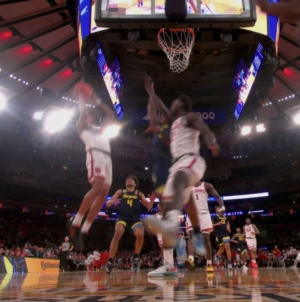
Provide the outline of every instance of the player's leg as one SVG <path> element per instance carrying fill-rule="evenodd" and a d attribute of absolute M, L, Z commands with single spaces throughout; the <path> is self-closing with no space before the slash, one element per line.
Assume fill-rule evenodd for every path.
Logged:
<path fill-rule="evenodd" d="M 230 246 L 230 237 L 224 237 L 223 239 L 224 247 L 225 249 L 228 262 L 228 268 L 231 269 L 232 269 L 232 258 Z"/>
<path fill-rule="evenodd" d="M 215 256 L 215 261 L 218 267 L 220 263 L 220 258 L 222 254 L 223 256 L 224 250 L 225 252 L 224 244 L 221 237 L 219 238 L 217 237 L 218 246 L 218 250 Z"/>
<path fill-rule="evenodd" d="M 244 249 L 241 253 L 242 263 L 242 267 L 243 269 L 247 269 L 247 265 L 246 267 L 247 261 L 247 251 L 245 250 Z"/>
<path fill-rule="evenodd" d="M 91 190 L 87 192 L 87 193 L 84 197 L 80 207 L 72 223 L 72 226 L 79 227 L 81 226 L 82 220 L 85 214 L 87 213 L 95 199 L 101 194 L 104 183 L 104 178 L 95 178 L 91 184 L 92 186 Z"/>
<path fill-rule="evenodd" d="M 204 238 L 204 242 L 207 253 L 206 256 L 207 262 L 206 271 L 210 273 L 214 272 L 212 264 L 212 248 L 210 240 L 210 232 L 214 231 L 213 230 L 213 227 L 210 214 L 208 211 L 203 211 L 199 213 L 199 219 L 201 231 Z"/>
<path fill-rule="evenodd" d="M 198 254 L 204 255 L 206 254 L 206 250 L 205 250 L 203 241 L 203 237 L 201 233 L 201 229 L 199 213 L 194 200 L 191 193 L 189 201 L 185 210 L 188 216 L 190 224 L 190 226 L 193 230 L 192 236 L 193 235 L 189 241 L 191 243 L 196 247 L 196 250 Z"/>
<path fill-rule="evenodd" d="M 121 238 L 125 231 L 126 223 L 123 221 L 118 221 L 115 227 L 115 232 L 112 240 L 110 245 L 109 254 L 109 260 L 106 266 L 106 269 L 107 273 L 111 273 L 112 269 L 112 263 L 118 249 L 119 242 Z"/>
<path fill-rule="evenodd" d="M 136 222 L 132 227 L 133 232 L 136 239 L 135 242 L 135 249 L 134 254 L 132 258 L 132 269 L 135 273 L 138 271 L 139 267 L 138 260 L 139 262 L 139 257 L 144 241 L 144 230 L 143 226 L 141 222 Z"/>
<path fill-rule="evenodd" d="M 250 267 L 255 268 L 259 267 L 258 266 L 256 262 L 256 239 L 245 239 L 247 240 L 248 250 L 249 248 L 251 258 Z"/>

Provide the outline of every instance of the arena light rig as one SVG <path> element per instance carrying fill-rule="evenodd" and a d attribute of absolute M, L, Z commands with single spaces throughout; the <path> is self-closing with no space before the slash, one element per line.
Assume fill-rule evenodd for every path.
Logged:
<path fill-rule="evenodd" d="M 295 124 L 300 125 L 300 113 L 297 113 L 294 117 L 293 119 Z"/>
<path fill-rule="evenodd" d="M 103 137 L 107 138 L 108 139 L 116 137 L 119 134 L 121 127 L 120 125 L 110 125 L 112 126 L 108 126 L 103 132 Z"/>
<path fill-rule="evenodd" d="M 68 123 L 71 119 L 73 115 L 73 111 L 67 110 L 61 109 L 63 110 L 56 110 L 52 111 L 47 115 L 45 119 L 44 128 L 48 133 L 53 134 L 62 130 Z"/>

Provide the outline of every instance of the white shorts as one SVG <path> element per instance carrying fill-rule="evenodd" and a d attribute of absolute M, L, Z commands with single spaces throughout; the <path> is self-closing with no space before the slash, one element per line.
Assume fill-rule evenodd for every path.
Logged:
<path fill-rule="evenodd" d="M 198 217 L 200 224 L 200 228 L 202 233 L 206 233 L 208 234 L 213 231 L 212 221 L 211 219 L 210 212 L 208 211 L 200 211 L 202 212 L 198 212 Z M 193 230 L 193 226 L 188 216 L 187 218 L 186 223 L 186 232 L 189 233 L 189 231 Z"/>
<path fill-rule="evenodd" d="M 112 182 L 112 166 L 111 157 L 108 155 L 99 151 L 95 150 L 91 150 L 87 152 L 86 162 L 86 166 L 88 171 L 88 180 L 91 184 L 92 183 L 94 179 L 99 178 L 105 179 L 104 180 L 105 185 L 109 185 L 110 186 Z"/>
<path fill-rule="evenodd" d="M 159 247 L 162 248 L 163 245 L 162 236 L 161 234 L 157 234 L 157 238 Z"/>
<path fill-rule="evenodd" d="M 174 191 L 173 187 L 174 177 L 177 171 L 184 171 L 188 177 L 188 188 L 184 191 L 184 195 L 183 206 L 189 201 L 191 194 L 192 189 L 195 183 L 202 179 L 206 169 L 206 165 L 205 161 L 202 157 L 198 156 L 185 156 L 174 164 L 173 164 L 169 170 L 169 174 L 165 188 L 163 193 L 162 200 L 167 202 L 173 200 Z"/>
<path fill-rule="evenodd" d="M 256 250 L 257 248 L 257 239 L 255 238 L 249 238 L 247 239 L 246 237 L 246 240 L 247 246 L 249 250 Z"/>

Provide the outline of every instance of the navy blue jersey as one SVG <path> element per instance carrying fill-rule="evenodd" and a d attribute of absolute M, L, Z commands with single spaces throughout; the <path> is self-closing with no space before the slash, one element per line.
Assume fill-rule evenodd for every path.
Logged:
<path fill-rule="evenodd" d="M 118 207 L 118 219 L 121 220 L 125 220 L 138 221 L 140 220 L 141 210 L 141 206 L 140 202 L 139 191 L 135 190 L 131 192 L 126 190 L 122 190 L 122 193 L 120 197 L 121 201 Z"/>

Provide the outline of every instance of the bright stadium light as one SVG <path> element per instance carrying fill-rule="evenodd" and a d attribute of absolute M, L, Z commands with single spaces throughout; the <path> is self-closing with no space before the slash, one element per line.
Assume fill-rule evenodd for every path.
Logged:
<path fill-rule="evenodd" d="M 293 119 L 296 124 L 300 125 L 300 113 L 299 113 L 295 115 Z"/>
<path fill-rule="evenodd" d="M 6 105 L 6 100 L 3 94 L 0 94 L 0 111 L 5 109 Z"/>
<path fill-rule="evenodd" d="M 103 132 L 103 137 L 107 138 L 108 139 L 116 137 L 118 135 L 121 128 L 119 125 L 111 125 L 113 126 L 108 126 Z"/>
<path fill-rule="evenodd" d="M 251 127 L 249 126 L 244 126 L 243 128 L 242 126 L 241 133 L 244 137 L 245 136 L 250 134 L 251 132 Z"/>
<path fill-rule="evenodd" d="M 258 132 L 264 132 L 266 129 L 264 125 L 265 124 L 260 124 L 256 125 L 256 132 L 260 133 Z"/>
<path fill-rule="evenodd" d="M 68 110 L 57 110 L 50 112 L 47 116 L 45 120 L 44 129 L 51 134 L 61 131 L 67 124 L 69 122 L 73 115 L 73 112 Z"/>
<path fill-rule="evenodd" d="M 43 116 L 44 112 L 42 111 L 38 111 L 34 113 L 33 118 L 33 119 L 37 120 L 41 120 Z"/>

